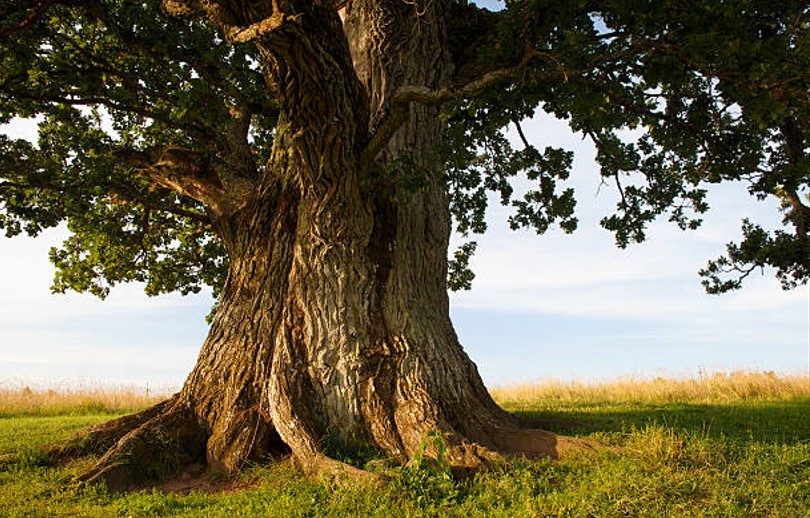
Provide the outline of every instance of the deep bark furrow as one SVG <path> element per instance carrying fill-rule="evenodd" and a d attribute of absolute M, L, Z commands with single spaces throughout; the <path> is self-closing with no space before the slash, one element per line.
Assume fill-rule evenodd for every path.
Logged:
<path fill-rule="evenodd" d="M 294 228 L 289 225 L 297 210 L 296 194 L 287 192 L 257 199 L 256 205 L 221 225 L 228 228 L 226 246 L 231 257 L 231 267 L 209 335 L 201 351 L 196 367 L 189 377 L 180 396 L 193 410 L 198 420 L 209 435 L 206 450 L 206 459 L 211 468 L 228 471 L 238 470 L 248 459 L 260 457 L 277 446 L 280 442 L 271 419 L 267 394 L 267 380 L 270 373 L 274 344 L 272 338 L 282 322 L 283 304 L 292 257 Z"/>
<path fill-rule="evenodd" d="M 323 2 L 281 2 L 296 9 L 296 21 L 283 24 L 255 40 L 280 108 L 272 154 L 258 189 L 238 211 L 213 221 L 230 259 L 228 277 L 220 297 L 218 310 L 196 365 L 176 400 L 129 424 L 133 427 L 86 478 L 120 477 L 113 460 L 152 443 L 156 435 L 177 426 L 170 436 L 195 443 L 211 468 L 232 472 L 284 443 L 306 470 L 322 473 L 354 472 L 324 455 L 327 443 L 365 442 L 403 463 L 420 451 L 429 432 L 442 433 L 448 445 L 448 459 L 456 466 L 475 467 L 493 458 L 497 451 L 556 456 L 557 439 L 546 432 L 520 430 L 517 421 L 493 403 L 474 365 L 460 345 L 450 319 L 446 284 L 450 218 L 446 189 L 436 155 L 443 127 L 437 106 L 411 105 L 408 119 L 373 160 L 373 171 L 363 170 L 360 156 L 369 134 L 390 109 L 391 92 L 405 84 L 437 89 L 448 86 L 452 72 L 445 22 L 446 1 L 436 0 L 423 12 L 406 2 L 356 0 L 347 7 L 344 28 Z M 417 189 L 407 187 L 389 172 L 399 162 L 413 163 L 425 182 Z"/>

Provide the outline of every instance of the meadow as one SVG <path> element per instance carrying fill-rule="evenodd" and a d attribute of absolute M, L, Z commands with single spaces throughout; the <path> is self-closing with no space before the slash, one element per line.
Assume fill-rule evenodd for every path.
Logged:
<path fill-rule="evenodd" d="M 42 391 L 23 388 L 0 389 L 0 517 L 136 517 L 159 516 L 206 517 L 276 516 L 280 517 L 363 516 L 398 517 L 544 517 L 685 516 L 810 517 L 810 375 L 778 376 L 772 373 L 735 372 L 685 379 L 631 379 L 599 384 L 560 382 L 498 387 L 491 391 L 498 402 L 513 413 L 546 421 L 548 429 L 604 445 L 594 453 L 558 461 L 515 459 L 465 480 L 455 480 L 440 462 L 418 462 L 409 467 L 390 469 L 384 487 L 344 486 L 302 477 L 284 457 L 248 468 L 235 479 L 211 478 L 126 493 L 114 493 L 102 487 L 79 487 L 70 481 L 94 460 L 87 458 L 62 465 L 51 465 L 36 445 L 64 439 L 80 428 L 145 407 L 160 396 L 104 388 Z"/>

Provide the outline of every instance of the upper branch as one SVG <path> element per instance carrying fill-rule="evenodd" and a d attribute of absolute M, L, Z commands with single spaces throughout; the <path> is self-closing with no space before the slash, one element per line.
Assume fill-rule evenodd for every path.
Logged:
<path fill-rule="evenodd" d="M 796 191 L 791 190 L 787 190 L 783 193 L 792 210 L 790 217 L 795 227 L 797 236 L 810 246 L 810 240 L 808 240 L 808 227 L 810 227 L 810 208 L 802 202 Z"/>
<path fill-rule="evenodd" d="M 15 14 L 20 14 L 24 17 L 15 23 L 7 27 L 0 28 L 0 38 L 8 37 L 34 23 L 47 9 L 54 2 L 45 0 L 35 1 L 21 2 L 12 9 L 0 11 L 0 23 L 10 19 Z"/>
<path fill-rule="evenodd" d="M 212 23 L 221 29 L 226 41 L 231 44 L 251 42 L 279 28 L 285 21 L 295 17 L 287 15 L 279 6 L 278 0 L 271 0 L 272 11 L 269 15 L 263 16 L 256 22 L 252 22 L 245 16 L 239 16 L 234 11 L 234 7 L 229 2 L 221 1 L 168 0 L 163 0 L 162 7 L 165 13 L 175 16 L 188 16 L 198 13 L 204 13 Z M 257 6 L 256 12 L 246 9 L 239 14 L 249 14 L 250 18 L 261 12 L 261 6 Z"/>
<path fill-rule="evenodd" d="M 199 211 L 183 207 L 178 204 L 166 203 L 141 196 L 139 192 L 130 185 L 115 183 L 108 183 L 103 186 L 109 195 L 119 204 L 140 205 L 149 210 L 168 213 L 191 220 L 207 228 L 211 222 L 210 218 L 205 214 Z M 37 178 L 24 182 L 14 181 L 0 181 L 0 197 L 9 192 L 31 189 L 61 194 L 65 191 L 66 187 L 61 184 Z"/>
<path fill-rule="evenodd" d="M 529 62 L 533 59 L 544 54 L 533 49 L 528 48 L 523 58 L 517 65 L 493 70 L 476 79 L 458 87 L 431 89 L 427 87 L 406 85 L 398 88 L 393 92 L 390 105 L 390 111 L 361 153 L 360 161 L 362 166 L 368 166 L 375 157 L 385 146 L 408 118 L 411 103 L 417 103 L 434 106 L 439 106 L 445 103 L 462 99 L 473 98 L 494 87 L 504 85 L 519 79 Z M 565 79 L 566 75 L 563 69 L 548 75 L 548 79 Z"/>
<path fill-rule="evenodd" d="M 497 28 L 499 13 L 494 13 L 478 7 L 471 3 L 467 4 L 453 2 L 450 6 L 451 11 L 446 22 L 451 55 L 453 63 L 454 83 L 463 84 L 482 76 L 493 69 L 492 61 L 485 59 L 483 49 L 495 49 L 498 44 Z"/>
<path fill-rule="evenodd" d="M 227 41 L 231 43 L 245 43 L 254 40 L 271 32 L 281 26 L 287 18 L 284 13 L 276 11 L 273 15 L 247 27 L 224 25 L 223 30 Z"/>

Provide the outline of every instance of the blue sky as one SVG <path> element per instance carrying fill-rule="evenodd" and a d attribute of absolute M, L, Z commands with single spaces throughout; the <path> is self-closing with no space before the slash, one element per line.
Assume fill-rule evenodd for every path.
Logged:
<path fill-rule="evenodd" d="M 717 297 L 703 294 L 696 271 L 708 260 L 722 252 L 724 243 L 738 237 L 741 217 L 750 216 L 768 226 L 779 222 L 775 202 L 756 202 L 741 185 L 723 185 L 709 193 L 713 209 L 701 230 L 684 233 L 667 224 L 655 224 L 648 241 L 621 251 L 614 246 L 612 235 L 598 227 L 598 219 L 613 208 L 614 193 L 599 185 L 591 146 L 554 119 L 537 118 L 523 127 L 537 145 L 556 145 L 575 150 L 577 156 L 571 182 L 577 187 L 580 229 L 572 236 L 554 230 L 543 236 L 507 230 L 504 209 L 494 208 L 490 217 L 490 232 L 479 240 L 479 250 L 472 263 L 477 275 L 472 291 L 452 294 L 452 314 L 460 339 L 489 385 L 536 381 L 546 378 L 598 380 L 625 376 L 692 375 L 702 371 L 745 369 L 805 372 L 810 368 L 810 290 L 806 286 L 790 292 L 783 292 L 771 274 L 753 275 L 744 291 Z M 0 382 L 41 385 L 109 384 L 159 388 L 179 386 L 190 369 L 207 330 L 204 319 L 212 299 L 206 295 L 147 298 L 136 284 L 118 287 L 105 302 L 81 294 L 51 295 L 49 289 L 53 270 L 47 259 L 47 250 L 65 236 L 63 230 L 54 229 L 37 238 L 0 239 L 0 378 Z M 26 135 L 31 128 L 19 125 L 1 128 L 15 135 Z"/>
<path fill-rule="evenodd" d="M 503 208 L 493 212 L 491 231 L 482 241 L 472 267 L 479 273 L 472 291 L 453 295 L 453 316 L 462 342 L 476 360 L 485 379 L 494 383 L 530 381 L 545 377 L 600 379 L 631 375 L 691 375 L 703 371 L 753 369 L 793 372 L 810 369 L 810 291 L 807 286 L 790 292 L 783 291 L 770 272 L 752 275 L 744 291 L 718 296 L 704 294 L 697 272 L 708 260 L 722 253 L 726 242 L 739 238 L 741 218 L 749 217 L 771 228 L 781 220 L 775 201 L 756 202 L 741 184 L 720 185 L 710 191 L 709 200 L 713 208 L 698 231 L 686 233 L 663 221 L 654 225 L 646 242 L 621 251 L 614 246 L 613 236 L 598 226 L 598 221 L 615 207 L 616 195 L 608 188 L 599 186 L 593 147 L 552 118 L 537 118 L 523 126 L 536 144 L 560 146 L 577 152 L 571 182 L 577 189 L 580 227 L 573 236 L 554 231 L 539 237 L 529 232 L 512 232 L 505 228 Z"/>

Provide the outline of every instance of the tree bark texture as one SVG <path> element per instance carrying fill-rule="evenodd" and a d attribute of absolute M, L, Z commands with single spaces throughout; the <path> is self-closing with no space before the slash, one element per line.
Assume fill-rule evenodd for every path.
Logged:
<path fill-rule="evenodd" d="M 572 443 L 544 431 L 522 429 L 517 419 L 500 409 L 491 399 L 475 367 L 461 347 L 450 321 L 446 280 L 450 217 L 445 184 L 435 153 L 443 132 L 438 107 L 412 103 L 403 123 L 369 165 L 361 163 L 362 150 L 391 113 L 391 96 L 400 86 L 447 87 L 454 76 L 446 26 L 448 2 L 415 3 L 392 0 L 359 0 L 349 3 L 339 18 L 332 2 L 281 2 L 248 11 L 228 6 L 226 23 L 253 27 L 264 18 L 285 11 L 297 16 L 255 36 L 268 84 L 278 96 L 281 111 L 272 157 L 251 197 L 239 210 L 216 218 L 216 229 L 230 256 L 230 269 L 211 328 L 195 367 L 179 394 L 154 409 L 91 429 L 86 435 L 109 450 L 83 480 L 105 479 L 112 485 L 124 486 L 136 470 L 115 460 L 128 453 L 176 452 L 160 465 L 168 467 L 203 457 L 210 468 L 232 472 L 278 448 L 287 448 L 306 471 L 325 473 L 354 471 L 327 456 L 326 442 L 362 441 L 401 463 L 411 459 L 430 432 L 440 432 L 448 446 L 447 459 L 453 466 L 475 468 L 504 452 L 555 457 Z M 403 159 L 425 175 L 418 189 L 401 185 L 387 170 Z"/>

